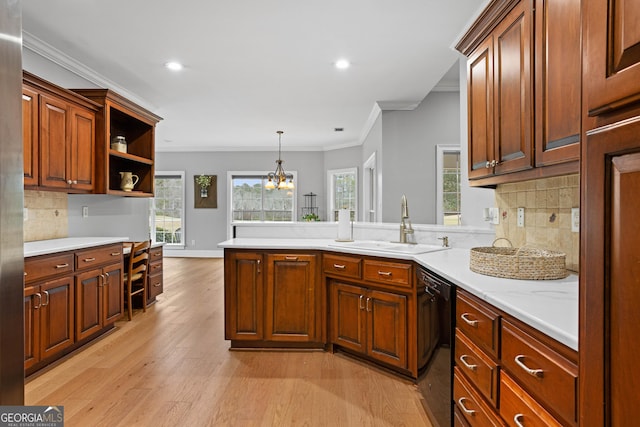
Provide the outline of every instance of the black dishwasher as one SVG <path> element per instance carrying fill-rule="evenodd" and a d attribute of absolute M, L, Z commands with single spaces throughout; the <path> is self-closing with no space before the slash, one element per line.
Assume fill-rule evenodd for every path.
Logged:
<path fill-rule="evenodd" d="M 417 272 L 418 288 L 418 308 L 419 330 L 418 344 L 420 365 L 424 366 L 418 379 L 418 387 L 423 397 L 423 405 L 433 425 L 443 427 L 452 425 L 452 390 L 453 324 L 453 316 L 455 312 L 455 286 L 443 278 L 425 268 L 419 268 Z"/>

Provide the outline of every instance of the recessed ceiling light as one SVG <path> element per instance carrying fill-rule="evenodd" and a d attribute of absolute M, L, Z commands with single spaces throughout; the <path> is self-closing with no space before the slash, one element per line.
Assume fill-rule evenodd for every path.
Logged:
<path fill-rule="evenodd" d="M 174 71 L 178 71 L 183 69 L 183 65 L 181 63 L 173 61 L 172 61 L 164 64 L 166 68 L 167 68 Z"/>
<path fill-rule="evenodd" d="M 346 69 L 350 67 L 350 63 L 348 60 L 344 59 L 340 59 L 335 62 L 335 67 L 339 69 Z"/>

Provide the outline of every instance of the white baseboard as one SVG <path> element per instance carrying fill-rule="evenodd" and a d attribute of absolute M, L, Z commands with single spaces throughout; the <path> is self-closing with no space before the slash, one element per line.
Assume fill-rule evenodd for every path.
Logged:
<path fill-rule="evenodd" d="M 197 250 L 169 249 L 165 248 L 163 252 L 163 257 L 178 257 L 201 258 L 224 258 L 224 249 L 212 250 Z"/>

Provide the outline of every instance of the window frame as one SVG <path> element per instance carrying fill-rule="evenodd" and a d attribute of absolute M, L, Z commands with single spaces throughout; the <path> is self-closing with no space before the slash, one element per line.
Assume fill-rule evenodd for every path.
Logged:
<path fill-rule="evenodd" d="M 180 177 L 182 184 L 182 207 L 180 211 L 181 219 L 181 228 L 180 226 L 182 241 L 181 243 L 171 243 L 163 242 L 167 249 L 184 249 L 186 246 L 186 216 L 185 212 L 186 200 L 186 171 L 154 171 L 154 185 L 156 192 L 150 202 L 149 229 L 152 242 L 157 243 L 156 229 L 155 225 L 156 221 L 156 210 L 155 208 L 156 204 L 157 186 L 155 186 L 155 181 L 157 178 L 170 177 Z"/>
<path fill-rule="evenodd" d="M 355 191 L 354 198 L 354 211 L 353 218 L 355 221 L 358 217 L 358 167 L 348 167 L 350 168 L 331 169 L 327 170 L 327 221 L 331 222 L 335 222 L 334 218 L 332 218 L 332 215 L 335 210 L 335 199 L 334 176 L 340 174 L 353 173 L 355 178 L 354 181 Z"/>
<path fill-rule="evenodd" d="M 451 153 L 455 153 L 461 156 L 461 147 L 457 145 L 438 144 L 436 147 L 436 223 L 440 225 L 444 225 L 444 208 L 443 204 L 444 200 L 443 193 L 443 185 L 444 181 L 443 177 L 444 167 L 444 154 Z M 460 168 L 460 179 L 462 179 L 462 171 Z M 461 225 L 461 219 L 459 219 L 458 225 Z M 462 201 L 460 202 L 460 209 L 462 205 Z M 459 195 L 462 197 L 462 190 Z M 460 210 L 460 216 L 462 214 Z"/>

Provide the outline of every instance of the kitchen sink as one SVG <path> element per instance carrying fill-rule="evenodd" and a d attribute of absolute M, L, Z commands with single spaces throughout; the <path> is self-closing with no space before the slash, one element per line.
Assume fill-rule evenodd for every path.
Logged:
<path fill-rule="evenodd" d="M 418 254 L 449 249 L 440 245 L 416 244 L 398 243 L 394 242 L 376 241 L 355 241 L 353 242 L 338 242 L 328 245 L 334 247 L 359 249 L 394 253 L 413 254 Z"/>

